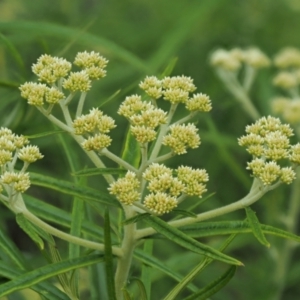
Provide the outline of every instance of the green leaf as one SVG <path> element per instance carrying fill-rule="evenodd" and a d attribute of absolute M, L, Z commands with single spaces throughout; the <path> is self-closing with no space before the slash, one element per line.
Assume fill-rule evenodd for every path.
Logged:
<path fill-rule="evenodd" d="M 102 103 L 98 106 L 99 108 L 105 105 L 113 100 L 115 100 L 116 96 L 119 95 L 120 91 L 121 93 L 121 90 L 117 90 L 117 91 L 105 100 L 100 102 Z"/>
<path fill-rule="evenodd" d="M 70 298 L 64 293 L 52 284 L 45 282 L 41 282 L 31 287 L 30 288 L 38 293 L 48 300 L 70 300 Z M 1 261 L 0 266 L 0 275 L 5 278 L 12 279 L 27 274 L 26 271 L 22 270 L 18 270 L 17 268 L 12 267 L 12 265 L 7 263 L 3 261 Z"/>
<path fill-rule="evenodd" d="M 86 169 L 70 174 L 73 176 L 94 176 L 106 174 L 124 174 L 128 171 L 127 170 L 116 168 L 88 168 L 90 169 Z"/>
<path fill-rule="evenodd" d="M 142 250 L 137 248 L 134 252 L 134 257 L 143 263 L 151 267 L 160 271 L 172 278 L 178 282 L 182 282 L 183 276 L 177 272 L 170 268 L 165 264 L 157 259 L 153 256 L 146 253 Z M 190 283 L 187 287 L 192 291 L 194 292 L 198 290 L 198 289 L 195 285 L 191 284 Z"/>
<path fill-rule="evenodd" d="M 175 299 L 181 291 L 183 291 L 186 286 L 201 272 L 213 261 L 213 259 L 206 257 L 202 260 L 202 261 L 185 276 L 169 293 L 164 299 L 164 300 L 168 300 Z M 233 240 L 234 239 L 236 235 L 234 234 L 228 238 L 224 241 L 219 249 L 220 251 L 224 251 Z"/>
<path fill-rule="evenodd" d="M 22 229 L 35 243 L 39 248 L 41 250 L 45 249 L 44 248 L 44 243 L 43 241 L 34 229 L 33 225 L 32 225 L 21 213 L 16 215 L 16 220 L 18 224 Z"/>
<path fill-rule="evenodd" d="M 64 194 L 66 194 L 80 198 L 84 200 L 90 200 L 98 202 L 109 205 L 120 207 L 119 202 L 115 198 L 111 197 L 107 191 L 102 191 L 91 189 L 93 188 L 85 187 L 75 183 L 57 179 L 39 174 L 30 172 L 30 176 L 31 184 L 34 185 L 45 187 L 58 191 Z"/>
<path fill-rule="evenodd" d="M 32 135 L 26 135 L 25 137 L 29 139 L 34 139 L 44 137 L 51 135 L 63 133 L 67 133 L 65 131 L 61 130 L 52 130 L 54 131 L 49 131 L 45 132 Z"/>
<path fill-rule="evenodd" d="M 114 279 L 114 270 L 112 248 L 110 232 L 111 232 L 109 214 L 107 207 L 105 212 L 104 227 L 104 235 L 105 249 L 104 253 L 106 272 L 106 277 L 107 287 L 109 299 L 114 300 L 116 300 L 115 288 Z"/>
<path fill-rule="evenodd" d="M 7 88 L 15 90 L 19 88 L 18 87 L 20 86 L 20 84 L 16 82 L 12 82 L 0 80 L 0 86 L 4 88 Z"/>
<path fill-rule="evenodd" d="M 255 212 L 249 207 L 246 207 L 245 209 L 247 217 L 247 219 L 254 235 L 261 244 L 267 247 L 270 247 L 270 245 L 268 241 L 267 241 L 265 237 L 259 221 L 257 217 Z"/>
<path fill-rule="evenodd" d="M 171 211 L 174 212 L 176 214 L 188 217 L 192 217 L 193 218 L 197 217 L 197 214 L 194 213 L 186 210 L 179 209 L 175 209 Z"/>
<path fill-rule="evenodd" d="M 3 34 L 0 33 L 0 40 L 5 44 L 9 51 L 8 53 L 13 57 L 20 69 L 24 74 L 25 71 L 25 66 L 22 58 L 19 52 L 16 47 L 12 44 L 10 40 L 6 38 Z"/>
<path fill-rule="evenodd" d="M 138 285 L 140 291 L 140 295 L 139 299 L 142 300 L 146 300 L 148 299 L 147 296 L 145 287 L 143 283 L 140 279 L 136 278 L 132 278 L 131 280 L 136 282 Z"/>
<path fill-rule="evenodd" d="M 133 300 L 130 295 L 126 288 L 123 289 L 123 294 L 124 300 Z"/>
<path fill-rule="evenodd" d="M 144 219 L 145 218 L 149 217 L 151 215 L 148 213 L 141 213 L 143 214 L 138 214 L 135 216 L 125 220 L 123 223 L 123 225 L 127 225 L 132 223 L 136 223 Z"/>
<path fill-rule="evenodd" d="M 25 194 L 24 193 L 24 197 L 26 201 L 26 205 L 30 211 L 39 217 L 52 223 L 69 228 L 70 228 L 71 224 L 71 220 L 72 218 L 71 214 L 49 204 Z M 83 220 L 82 228 L 82 232 L 94 238 L 99 241 L 103 241 L 103 228 L 92 222 L 85 220 Z"/>
<path fill-rule="evenodd" d="M 230 264 L 239 265 L 243 265 L 241 262 L 214 249 L 195 240 L 176 228 L 173 227 L 168 224 L 160 219 L 154 216 L 150 216 L 149 218 L 145 219 L 146 224 L 147 223 L 158 232 L 163 235 L 168 239 L 182 246 L 183 247 L 192 251 L 226 263 Z"/>
<path fill-rule="evenodd" d="M 4 297 L 6 295 L 10 294 L 15 291 L 30 287 L 39 283 L 47 279 L 62 273 L 68 272 L 75 269 L 88 266 L 93 264 L 98 263 L 103 261 L 103 256 L 97 255 L 91 255 L 73 259 L 72 259 L 49 265 L 39 268 L 21 275 L 4 284 L 0 285 L 0 297 Z"/>
<path fill-rule="evenodd" d="M 224 235 L 238 233 L 251 233 L 252 229 L 247 221 L 222 221 L 220 222 L 203 222 L 190 225 L 182 227 L 181 230 L 185 233 L 191 237 L 197 238 L 202 237 L 220 235 Z M 268 225 L 260 224 L 262 230 L 264 234 L 268 234 L 273 235 L 287 239 L 293 240 L 300 243 L 300 237 L 294 234 L 278 228 L 274 227 Z"/>
<path fill-rule="evenodd" d="M 187 300 L 205 300 L 209 297 L 215 294 L 225 286 L 231 279 L 234 275 L 236 271 L 236 266 L 231 266 L 224 274 L 214 281 L 206 286 L 206 287 L 202 289 L 198 292 L 184 299 Z"/>
<path fill-rule="evenodd" d="M 138 142 L 136 140 L 132 135 L 129 128 L 128 128 L 122 152 L 122 159 L 131 164 L 133 167 L 138 168 L 139 166 L 140 161 L 141 157 L 140 146 Z"/>
<path fill-rule="evenodd" d="M 42 22 L 38 22 L 38 27 L 35 21 L 32 22 L 28 21 L 14 21 L 12 22 L 0 22 L 0 30 L 3 30 L 13 32 L 17 32 L 21 34 L 25 32 L 27 36 L 34 36 L 51 37 L 57 39 L 62 39 L 66 43 L 71 40 L 75 37 L 78 44 L 82 47 L 84 46 L 93 49 L 97 47 L 106 52 L 126 62 L 138 70 L 147 73 L 152 73 L 152 69 L 142 60 L 131 52 L 127 51 L 126 49 L 121 47 L 117 44 L 109 40 L 94 34 L 86 32 L 82 32 L 78 35 L 78 29 L 52 23 Z"/>
<path fill-rule="evenodd" d="M 174 59 L 173 57 L 167 66 L 159 77 L 161 79 L 165 77 L 170 76 L 174 69 L 178 61 L 178 57 L 174 57 Z"/>
<path fill-rule="evenodd" d="M 141 267 L 141 279 L 144 284 L 145 291 L 146 295 L 146 298 L 151 299 L 151 293 L 152 273 L 152 269 L 149 265 L 144 263 Z M 143 247 L 143 252 L 149 256 L 152 256 L 153 249 L 153 245 L 154 243 L 153 239 L 149 239 L 145 241 Z"/>
<path fill-rule="evenodd" d="M 10 259 L 17 267 L 21 269 L 25 269 L 26 263 L 24 258 L 19 250 L 11 240 L 11 239 L 8 238 L 0 228 L 0 248 Z"/>

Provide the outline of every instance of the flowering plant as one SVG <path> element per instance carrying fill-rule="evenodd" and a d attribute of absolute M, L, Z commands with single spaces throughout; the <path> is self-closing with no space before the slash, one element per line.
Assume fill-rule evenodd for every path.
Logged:
<path fill-rule="evenodd" d="M 9 240 L 4 241 L 11 250 L 8 254 L 20 271 L 8 282 L 0 285 L 0 295 L 3 296 L 25 287 L 31 287 L 47 299 L 79 299 L 82 292 L 79 287 L 79 275 L 73 270 L 105 263 L 105 294 L 108 299 L 132 299 L 130 288 L 131 271 L 135 261 L 144 264 L 137 270 L 140 299 L 150 299 L 152 289 L 149 266 L 176 280 L 178 285 L 165 292 L 165 299 L 175 299 L 180 292 L 188 299 L 205 299 L 225 286 L 233 276 L 237 266 L 244 265 L 241 261 L 224 252 L 237 233 L 252 232 L 260 243 L 269 247 L 265 234 L 271 234 L 300 242 L 300 237 L 281 229 L 261 224 L 250 206 L 268 192 L 283 184 L 291 184 L 296 178 L 295 168 L 300 164 L 300 144 L 291 144 L 290 139 L 293 134 L 293 129 L 276 118 L 269 116 L 260 118 L 246 128 L 246 134 L 236 141 L 253 156 L 247 167 L 251 172 L 253 182 L 248 194 L 241 199 L 224 206 L 196 213 L 192 209 L 210 197 L 201 199 L 207 190 L 208 174 L 207 170 L 181 165 L 174 169 L 167 165 L 167 160 L 176 155 L 182 155 L 200 146 L 201 141 L 195 121 L 198 116 L 212 110 L 210 97 L 202 93 L 195 93 L 196 87 L 191 78 L 184 76 L 147 77 L 139 84 L 144 94 L 127 96 L 118 109 L 118 114 L 127 119 L 129 123 L 125 146 L 120 155 L 115 154 L 108 149 L 113 141 L 109 134 L 117 125 L 115 120 L 96 107 L 84 113 L 85 100 L 94 81 L 105 77 L 107 60 L 96 52 L 80 52 L 75 58 L 74 63 L 80 70 L 71 72 L 72 64 L 64 59 L 43 54 L 32 68 L 39 82 L 27 82 L 20 86 L 21 96 L 34 106 L 51 122 L 75 140 L 96 168 L 75 172 L 75 176 L 103 176 L 106 182 L 105 187 L 99 186 L 99 192 L 78 183 L 74 184 L 39 174 L 27 173 L 28 165 L 44 157 L 36 146 L 29 146 L 27 137 L 16 135 L 6 128 L 0 130 L 1 195 L 0 199 L 16 216 L 17 222 L 42 251 L 49 251 L 50 264 L 33 270 L 24 261 L 19 252 Z M 200 255 L 201 261 L 184 276 L 169 268 L 155 256 L 152 247 L 161 239 L 177 244 L 186 250 Z M 41 200 L 27 199 L 25 193 L 31 184 L 45 186 L 75 196 L 71 215 Z M 199 288 L 191 283 L 194 277 L 214 261 L 229 265 L 228 269 L 205 287 Z M 246 221 L 225 221 L 202 222 L 240 209 L 245 209 Z M 197 238 L 221 234 L 230 235 L 219 248 L 200 242 Z M 270 62 L 256 50 L 251 50 L 246 61 L 256 67 L 265 66 Z M 213 59 L 214 63 L 232 72 L 239 68 L 239 60 L 223 65 L 222 60 L 227 53 L 216 53 Z M 60 250 L 52 236 L 70 243 L 69 260 L 60 259 Z M 94 221 L 84 222 L 85 207 L 82 200 L 86 200 L 86 205 L 94 208 L 90 213 Z M 56 275 L 62 285 L 62 291 L 45 280 Z M 115 163 L 115 168 L 107 168 L 103 157 Z M 185 115 L 180 118 L 174 113 L 185 106 Z M 93 282 L 103 282 L 102 277 L 90 281 L 91 298 L 93 291 Z M 188 208 L 179 209 L 183 203 L 189 202 L 194 201 Z M 78 95 L 76 109 L 72 110 L 71 105 Z M 70 233 L 58 228 L 62 226 L 70 227 Z M 23 161 L 23 167 L 18 168 L 17 160 Z M 163 100 L 168 104 L 168 110 L 163 109 Z M 261 59 L 260 63 L 255 60 L 257 56 Z M 222 69 L 219 74 L 225 78 Z"/>

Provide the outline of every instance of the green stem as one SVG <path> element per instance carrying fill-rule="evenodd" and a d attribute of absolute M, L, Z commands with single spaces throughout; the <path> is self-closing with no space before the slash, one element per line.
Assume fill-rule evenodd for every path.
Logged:
<path fill-rule="evenodd" d="M 245 207 L 249 206 L 260 199 L 265 193 L 273 189 L 278 186 L 281 182 L 278 182 L 271 186 L 261 186 L 261 182 L 256 178 L 254 178 L 253 184 L 251 189 L 249 193 L 243 198 L 235 202 L 225 206 L 218 208 L 199 214 L 195 217 L 189 217 L 178 220 L 172 221 L 169 222 L 169 226 L 170 225 L 177 228 L 217 217 L 240 209 L 244 209 Z M 149 228 L 137 230 L 135 238 L 140 239 L 156 233 L 155 229 Z"/>
<path fill-rule="evenodd" d="M 149 160 L 151 160 L 155 159 L 158 155 L 160 151 L 162 144 L 163 138 L 168 130 L 169 129 L 169 125 L 175 112 L 178 105 L 179 104 L 172 104 L 169 111 L 167 119 L 166 124 L 161 125 L 159 134 L 156 140 L 155 145 L 153 149 L 150 157 Z"/>
<path fill-rule="evenodd" d="M 122 252 L 122 256 L 118 258 L 117 268 L 115 275 L 115 282 L 116 294 L 117 300 L 123 300 L 123 294 L 122 289 L 126 286 L 129 272 L 132 261 L 133 253 L 134 249 L 136 245 L 135 235 L 136 227 L 136 223 L 132 223 L 124 226 L 124 235 L 121 248 Z M 125 215 L 126 219 L 133 217 L 137 213 L 130 207 L 125 207 Z"/>
<path fill-rule="evenodd" d="M 104 252 L 104 244 L 94 242 L 80 238 L 71 235 L 61 231 L 51 226 L 40 219 L 26 209 L 21 212 L 28 221 L 29 221 L 43 230 L 54 236 L 55 236 L 70 243 L 76 244 L 86 248 L 98 250 L 102 252 Z M 119 257 L 122 257 L 123 253 L 122 249 L 118 248 L 120 247 L 113 246 L 112 249 L 113 254 Z"/>
<path fill-rule="evenodd" d="M 82 92 L 79 100 L 76 112 L 76 117 L 77 117 L 81 116 L 83 109 L 84 104 L 87 93 L 86 92 Z"/>

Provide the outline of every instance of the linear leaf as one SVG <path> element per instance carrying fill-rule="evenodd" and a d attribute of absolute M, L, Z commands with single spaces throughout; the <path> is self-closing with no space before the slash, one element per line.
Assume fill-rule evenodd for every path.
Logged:
<path fill-rule="evenodd" d="M 132 223 L 136 223 L 144 219 L 145 218 L 149 217 L 151 215 L 148 213 L 141 213 L 143 214 L 138 214 L 135 216 L 125 220 L 123 223 L 123 225 L 127 225 Z"/>
<path fill-rule="evenodd" d="M 172 74 L 173 70 L 175 67 L 178 61 L 178 57 L 174 57 L 174 59 L 173 57 L 167 66 L 164 70 L 159 78 L 161 78 L 161 79 L 167 76 L 170 76 Z"/>
<path fill-rule="evenodd" d="M 147 296 L 145 287 L 142 281 L 138 278 L 133 278 L 130 280 L 135 281 L 136 281 L 140 291 L 140 298 L 138 299 L 142 300 L 146 300 L 148 299 Z"/>
<path fill-rule="evenodd" d="M 201 272 L 214 260 L 208 257 L 206 257 L 195 267 L 177 284 L 169 293 L 164 299 L 165 300 L 171 300 L 176 299 L 176 298 L 180 292 L 184 290 L 187 285 Z M 233 240 L 235 236 L 237 235 L 233 234 L 224 241 L 219 249 L 220 251 L 224 251 Z"/>
<path fill-rule="evenodd" d="M 5 235 L 1 229 L 0 230 L 0 248 L 11 260 L 17 267 L 21 269 L 25 269 L 26 263 L 24 258 L 19 250 L 11 240 Z"/>
<path fill-rule="evenodd" d="M 245 210 L 246 211 L 247 219 L 254 235 L 261 244 L 267 247 L 270 247 L 270 243 L 267 241 L 265 237 L 259 221 L 257 217 L 255 212 L 249 207 L 246 207 Z"/>
<path fill-rule="evenodd" d="M 70 298 L 64 293 L 52 284 L 45 282 L 41 282 L 31 287 L 30 288 L 35 291 L 41 295 L 46 299 L 51 300 L 70 300 Z M 6 264 L 6 262 L 2 261 L 1 260 L 0 267 L 0 275 L 5 278 L 12 279 L 27 274 L 26 271 L 17 269 L 12 267 L 10 264 Z"/>
<path fill-rule="evenodd" d="M 44 22 L 39 22 L 39 27 L 36 26 L 36 22 L 24 21 L 15 21 L 11 22 L 0 22 L 0 30 L 7 30 L 21 33 L 22 35 L 25 31 L 27 35 L 38 36 L 44 36 L 52 37 L 58 39 L 62 39 L 66 41 L 72 40 L 72 38 L 76 37 L 76 41 L 82 46 L 94 48 L 97 46 L 124 61 L 128 63 L 133 67 L 140 71 L 148 73 L 152 73 L 152 69 L 142 60 L 131 52 L 130 52 L 111 41 L 102 37 L 86 32 L 82 32 L 78 36 L 78 29 L 74 29 L 66 26 L 50 23 Z"/>
<path fill-rule="evenodd" d="M 178 282 L 180 282 L 183 278 L 183 276 L 177 272 L 170 268 L 165 264 L 154 257 L 149 255 L 140 249 L 136 248 L 134 252 L 134 257 L 143 263 L 149 266 L 162 272 L 172 278 Z M 189 283 L 188 288 L 192 291 L 196 291 L 199 289 L 194 285 Z"/>
<path fill-rule="evenodd" d="M 116 168 L 88 168 L 90 169 L 86 169 L 70 174 L 73 176 L 93 176 L 107 174 L 124 174 L 128 171 L 127 170 Z"/>
<path fill-rule="evenodd" d="M 37 199 L 25 194 L 24 197 L 26 201 L 26 204 L 29 210 L 36 215 L 48 221 L 58 225 L 70 228 L 71 224 L 71 214 L 49 204 Z M 83 220 L 82 228 L 82 232 L 90 236 L 91 236 L 99 241 L 103 241 L 103 228 L 87 220 Z"/>
<path fill-rule="evenodd" d="M 106 272 L 106 280 L 109 299 L 114 300 L 116 299 L 115 289 L 113 268 L 113 259 L 111 239 L 110 232 L 111 232 L 109 214 L 108 210 L 106 207 L 104 222 L 104 235 L 105 249 L 104 253 Z"/>
<path fill-rule="evenodd" d="M 88 255 L 90 256 L 85 256 L 78 258 L 72 259 L 49 265 L 39 268 L 33 271 L 28 272 L 19 276 L 4 284 L 0 285 L 0 297 L 7 295 L 15 291 L 30 287 L 47 279 L 60 274 L 79 268 L 94 264 L 103 261 L 103 256 L 97 255 Z"/>
<path fill-rule="evenodd" d="M 65 131 L 61 130 L 52 130 L 54 131 L 49 131 L 45 132 L 32 135 L 26 135 L 25 137 L 29 138 L 27 139 L 32 139 L 39 138 L 51 135 L 63 133 L 67 133 Z"/>
<path fill-rule="evenodd" d="M 141 156 L 139 143 L 136 140 L 132 135 L 129 129 L 129 127 L 127 130 L 126 139 L 125 139 L 123 148 L 122 153 L 122 159 L 129 163 L 134 167 L 138 168 Z"/>
<path fill-rule="evenodd" d="M 251 233 L 252 231 L 250 226 L 247 221 L 222 221 L 218 222 L 203 222 L 182 227 L 181 230 L 188 235 L 195 238 L 202 237 L 218 235 L 224 235 L 236 233 Z M 273 235 L 287 239 L 293 240 L 300 243 L 300 237 L 294 234 L 278 228 L 268 225 L 260 224 L 261 228 L 265 234 Z"/>
<path fill-rule="evenodd" d="M 231 266 L 224 274 L 214 281 L 209 284 L 198 292 L 184 299 L 187 300 L 205 300 L 209 297 L 213 295 L 223 288 L 231 279 L 234 275 L 236 271 L 236 266 Z"/>
<path fill-rule="evenodd" d="M 22 213 L 16 215 L 16 220 L 18 224 L 27 235 L 36 243 L 40 250 L 43 250 L 44 248 L 44 242 L 36 232 L 34 229 L 32 224 L 24 217 Z"/>
<path fill-rule="evenodd" d="M 150 265 L 143 263 L 141 267 L 141 279 L 144 284 L 146 295 L 148 299 L 151 299 L 152 274 L 152 268 Z M 153 250 L 154 239 L 149 239 L 145 241 L 143 247 L 143 252 L 149 256 L 152 256 Z"/>
<path fill-rule="evenodd" d="M 230 264 L 239 265 L 243 265 L 241 262 L 235 259 L 220 252 L 209 246 L 203 244 L 195 240 L 176 228 L 173 227 L 168 224 L 160 219 L 154 216 L 150 216 L 149 218 L 145 219 L 146 224 L 147 223 L 158 232 L 163 235 L 168 239 L 182 246 L 183 247 L 192 251 L 226 263 Z"/>
<path fill-rule="evenodd" d="M 109 195 L 107 191 L 99 191 L 88 187 L 84 187 L 80 185 L 73 182 L 70 182 L 53 178 L 53 177 L 46 176 L 39 174 L 30 172 L 30 178 L 32 185 L 35 185 L 49 188 L 60 192 L 66 194 L 84 199 L 96 201 L 104 204 L 109 205 L 120 207 L 120 205 L 118 201 Z"/>

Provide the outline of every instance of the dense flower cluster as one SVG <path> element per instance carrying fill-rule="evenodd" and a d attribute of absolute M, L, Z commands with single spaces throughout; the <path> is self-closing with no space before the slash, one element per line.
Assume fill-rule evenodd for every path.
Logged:
<path fill-rule="evenodd" d="M 270 65 L 270 60 L 263 52 L 256 48 L 251 48 L 243 50 L 239 48 L 235 48 L 228 51 L 223 49 L 219 49 L 214 52 L 211 57 L 211 64 L 216 67 L 228 71 L 235 72 L 239 70 L 242 66 L 244 64 L 256 69 L 267 67 Z"/>
<path fill-rule="evenodd" d="M 15 134 L 10 130 L 2 127 L 0 130 L 0 162 L 1 170 L 0 183 L 0 187 L 1 191 L 5 190 L 9 195 L 13 191 L 24 193 L 30 186 L 29 174 L 25 172 L 29 164 L 34 162 L 37 160 L 42 158 L 43 156 L 40 152 L 37 146 L 26 145 L 29 143 L 28 139 L 21 135 L 20 136 Z M 17 158 L 24 162 L 24 166 L 22 170 L 18 172 L 14 170 Z"/>
<path fill-rule="evenodd" d="M 83 135 L 88 138 L 82 143 L 83 148 L 89 151 L 92 150 L 100 150 L 107 147 L 111 144 L 111 138 L 107 134 L 112 129 L 116 127 L 114 120 L 110 117 L 103 114 L 103 112 L 96 108 L 92 108 L 88 114 L 79 116 L 74 120 L 73 125 L 74 131 L 76 135 Z"/>
<path fill-rule="evenodd" d="M 185 195 L 202 197 L 202 195 L 206 190 L 206 183 L 208 180 L 208 175 L 206 171 L 201 169 L 194 169 L 182 166 L 175 171 L 177 177 L 173 176 L 173 170 L 162 164 L 153 163 L 143 172 L 143 179 L 148 182 L 147 188 L 149 192 L 145 197 L 143 204 L 146 208 L 156 214 L 161 215 L 169 212 L 178 206 L 178 197 Z M 128 171 L 125 177 L 119 179 L 110 185 L 110 193 L 115 195 L 120 202 L 127 205 L 130 205 L 137 201 L 141 200 L 139 190 L 140 184 L 136 176 L 133 172 Z"/>
<path fill-rule="evenodd" d="M 21 96 L 27 100 L 29 105 L 42 106 L 46 103 L 51 104 L 55 104 L 66 99 L 65 92 L 63 89 L 68 90 L 72 93 L 77 91 L 86 92 L 91 89 L 92 80 L 103 78 L 106 74 L 105 68 L 108 62 L 106 59 L 93 51 L 89 53 L 87 51 L 78 53 L 75 59 L 74 64 L 81 68 L 81 71 L 71 72 L 72 64 L 63 58 L 53 57 L 49 55 L 42 55 L 32 67 L 32 71 L 38 76 L 38 80 L 42 83 L 27 82 L 20 86 Z"/>
<path fill-rule="evenodd" d="M 280 87 L 287 95 L 287 97 L 275 97 L 272 102 L 272 108 L 274 113 L 282 116 L 284 120 L 294 125 L 299 124 L 300 122 L 300 100 L 299 96 L 300 76 L 300 50 L 293 48 L 285 48 L 276 55 L 274 59 L 274 63 L 280 70 L 273 80 L 273 85 Z"/>
<path fill-rule="evenodd" d="M 291 147 L 289 138 L 293 135 L 293 132 L 289 125 L 280 123 L 280 119 L 269 116 L 260 119 L 252 125 L 246 127 L 246 133 L 248 134 L 238 139 L 239 145 L 246 147 L 247 151 L 253 156 L 253 160 L 249 162 L 247 168 L 251 170 L 254 176 L 260 179 L 264 185 L 270 185 L 279 180 L 289 185 L 294 180 L 296 175 L 294 171 L 291 167 L 282 167 L 278 162 L 282 160 L 289 160 L 293 163 L 300 164 L 299 154 L 300 144 Z"/>

